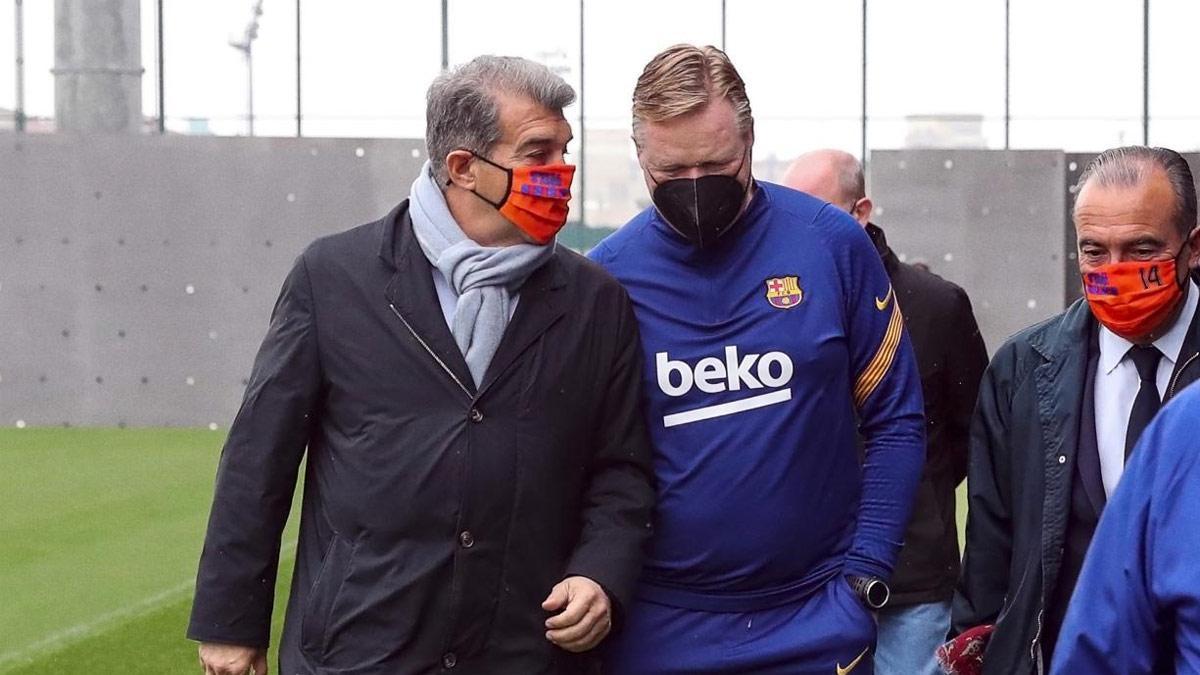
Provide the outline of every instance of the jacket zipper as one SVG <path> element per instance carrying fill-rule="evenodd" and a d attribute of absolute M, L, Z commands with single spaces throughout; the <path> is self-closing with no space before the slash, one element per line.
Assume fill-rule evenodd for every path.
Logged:
<path fill-rule="evenodd" d="M 1043 659 L 1039 647 L 1040 636 L 1042 631 L 1042 624 L 1044 611 L 1044 607 L 1041 607 L 1037 616 L 1037 627 L 1034 638 L 1031 643 L 1030 653 L 1032 661 L 1036 668 L 1036 674 L 1041 675 L 1043 672 Z"/>
<path fill-rule="evenodd" d="M 1172 380 L 1168 389 L 1168 398 L 1172 398 L 1174 397 L 1179 380 L 1185 370 L 1195 361 L 1200 357 L 1200 352 L 1192 355 L 1188 360 L 1184 362 L 1183 366 L 1179 368 Z"/>
<path fill-rule="evenodd" d="M 389 303 L 389 308 L 401 321 L 410 333 L 424 349 L 437 363 L 441 368 L 455 383 L 472 402 L 474 401 L 474 396 L 458 377 L 430 347 L 420 336 L 406 319 L 398 311 L 392 303 Z"/>

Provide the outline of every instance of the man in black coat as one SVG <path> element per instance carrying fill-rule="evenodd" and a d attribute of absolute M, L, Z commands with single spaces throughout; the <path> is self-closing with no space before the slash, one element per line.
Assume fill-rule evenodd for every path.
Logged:
<path fill-rule="evenodd" d="M 1091 589 L 1074 588 L 1101 512 L 1117 484 L 1134 443 L 1162 403 L 1200 376 L 1200 290 L 1188 275 L 1200 262 L 1196 193 L 1190 168 L 1180 155 L 1164 148 L 1128 147 L 1103 152 L 1084 171 L 1077 187 L 1074 217 L 1084 296 L 1057 316 L 1015 335 L 998 350 L 985 374 L 971 431 L 967 541 L 962 575 L 953 608 L 954 632 L 988 636 L 982 658 L 983 674 L 1041 673 L 1049 665 L 1073 589 L 1078 597 Z"/>
<path fill-rule="evenodd" d="M 851 213 L 863 226 L 875 244 L 894 287 L 918 361 L 925 404 L 927 452 L 926 461 L 903 547 L 890 583 L 892 597 L 878 615 L 879 627 L 875 666 L 878 675 L 920 675 L 937 672 L 934 651 L 943 642 L 950 625 L 950 603 L 959 571 L 959 554 L 955 488 L 966 477 L 968 429 L 982 374 L 987 364 L 987 354 L 968 296 L 960 287 L 929 272 L 901 262 L 888 245 L 883 230 L 870 222 L 873 204 L 867 196 L 861 163 L 846 152 L 819 149 L 796 158 L 784 176 L 784 184 L 822 199 Z"/>
<path fill-rule="evenodd" d="M 571 87 L 543 66 L 515 58 L 481 57 L 438 78 L 429 91 L 427 143 L 431 154 L 407 199 L 381 220 L 316 241 L 300 256 L 283 286 L 242 404 L 222 454 L 188 635 L 198 642 L 206 674 L 264 673 L 280 541 L 302 458 L 307 457 L 297 559 L 280 652 L 280 672 L 397 675 L 444 672 L 526 675 L 589 672 L 595 665 L 589 651 L 603 640 L 628 604 L 650 530 L 653 489 L 640 397 L 641 353 L 635 319 L 624 290 L 597 266 L 552 242 L 564 222 L 573 168 L 562 161 L 572 131 L 561 112 L 575 97 Z"/>

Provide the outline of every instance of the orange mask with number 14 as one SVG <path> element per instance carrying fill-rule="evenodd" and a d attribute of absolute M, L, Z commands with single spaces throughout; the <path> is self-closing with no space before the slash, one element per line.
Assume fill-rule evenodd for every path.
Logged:
<path fill-rule="evenodd" d="M 1131 341 L 1145 337 L 1161 327 L 1182 298 L 1184 286 L 1177 281 L 1175 258 L 1164 261 L 1132 262 L 1112 263 L 1083 274 L 1084 291 L 1091 310 L 1098 321 L 1119 336 Z"/>

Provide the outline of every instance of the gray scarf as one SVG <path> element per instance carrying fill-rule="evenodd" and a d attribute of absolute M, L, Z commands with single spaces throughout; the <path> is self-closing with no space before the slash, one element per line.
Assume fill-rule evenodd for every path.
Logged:
<path fill-rule="evenodd" d="M 480 384 L 505 332 L 515 294 L 528 277 L 552 257 L 555 244 L 544 246 L 523 244 L 501 247 L 483 247 L 468 238 L 451 214 L 441 190 L 432 177 L 429 161 L 423 165 L 411 189 L 409 210 L 416 239 L 429 262 L 442 273 L 457 296 L 457 304 L 450 329 L 465 359 L 476 386 Z"/>

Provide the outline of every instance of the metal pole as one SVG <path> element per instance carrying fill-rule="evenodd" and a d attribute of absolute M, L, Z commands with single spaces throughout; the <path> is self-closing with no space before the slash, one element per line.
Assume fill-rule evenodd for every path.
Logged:
<path fill-rule="evenodd" d="M 1150 79 L 1149 61 L 1150 57 L 1150 29 L 1149 24 L 1150 0 L 1144 0 L 1143 5 L 1143 106 L 1142 125 L 1143 145 L 1149 145 L 1150 105 L 1149 95 Z"/>
<path fill-rule="evenodd" d="M 1005 0 L 1005 13 L 1004 28 L 1005 32 L 1004 67 L 1004 150 L 1010 149 L 1010 127 L 1011 123 L 1010 92 L 1010 0 Z"/>
<path fill-rule="evenodd" d="M 229 45 L 246 56 L 246 125 L 250 136 L 254 136 L 254 41 L 258 40 L 258 20 L 263 17 L 263 0 L 258 0 L 254 5 L 254 9 L 240 42 L 230 40 Z M 296 17 L 296 35 L 299 35 L 300 25 L 299 13 Z M 300 58 L 299 48 L 296 52 L 296 58 Z M 299 97 L 299 88 L 296 93 Z M 300 77 L 298 72 L 295 77 Z M 299 80 L 295 83 L 299 85 Z"/>
<path fill-rule="evenodd" d="M 157 26 L 157 78 L 158 100 L 158 130 L 160 134 L 165 134 L 165 82 L 164 65 L 165 61 L 164 48 L 164 19 L 163 12 L 164 4 L 163 0 L 158 0 L 156 12 Z"/>
<path fill-rule="evenodd" d="M 726 0 L 721 0 L 721 51 L 727 51 L 726 42 L 726 24 L 727 26 Z"/>
<path fill-rule="evenodd" d="M 442 30 L 441 53 L 441 68 L 444 73 L 448 69 L 449 63 L 449 31 L 448 0 L 442 0 L 441 4 L 442 16 Z"/>
<path fill-rule="evenodd" d="M 580 213 L 579 221 L 581 226 L 586 225 L 586 188 L 587 184 L 586 165 L 586 118 L 585 95 L 586 90 L 584 77 L 585 73 L 585 28 L 584 0 L 580 0 L 579 7 L 580 30 L 579 35 L 579 91 L 580 113 L 579 156 L 578 170 L 581 180 L 579 185 Z"/>
<path fill-rule="evenodd" d="M 861 161 L 865 165 L 867 157 L 868 93 L 868 79 L 867 75 L 868 57 L 867 27 L 868 11 L 868 0 L 862 0 L 862 73 L 861 77 L 862 87 L 861 130 Z"/>
<path fill-rule="evenodd" d="M 296 0 L 296 44 L 295 48 L 296 54 L 296 137 L 302 137 L 302 108 L 301 83 L 301 0 Z"/>
<path fill-rule="evenodd" d="M 17 132 L 25 132 L 26 124 L 24 102 L 24 52 L 23 29 L 23 0 L 15 0 L 15 68 L 16 102 L 14 114 L 14 123 Z"/>
<path fill-rule="evenodd" d="M 252 46 L 252 42 L 248 42 L 246 53 L 248 80 L 248 133 L 251 138 L 255 135 L 254 120 L 254 84 Z"/>
<path fill-rule="evenodd" d="M 254 126 L 254 87 L 253 64 L 253 43 L 257 39 L 260 19 L 262 15 L 263 0 L 257 0 L 253 8 L 251 20 L 247 25 L 241 42 L 230 40 L 229 45 L 242 52 L 246 60 L 247 68 L 248 84 L 247 111 L 248 133 L 251 137 L 255 135 Z"/>

